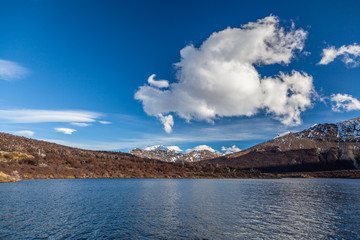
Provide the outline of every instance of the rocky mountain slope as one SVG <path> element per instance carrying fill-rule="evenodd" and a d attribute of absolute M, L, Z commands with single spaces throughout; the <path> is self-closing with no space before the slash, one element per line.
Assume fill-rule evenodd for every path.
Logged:
<path fill-rule="evenodd" d="M 160 177 L 171 178 L 231 178 L 254 177 L 260 177 L 261 174 L 247 172 L 220 166 L 216 166 L 209 164 L 174 163 L 168 163 L 152 159 L 141 158 L 130 154 L 117 152 L 91 151 L 68 147 L 52 143 L 16 136 L 10 134 L 0 133 L 0 182 L 16 181 L 22 179 L 70 178 L 107 178 L 111 177 L 116 178 L 156 178 Z"/>
<path fill-rule="evenodd" d="M 203 160 L 215 158 L 220 156 L 218 154 L 207 150 L 196 150 L 186 154 L 180 153 L 177 152 L 170 148 L 159 145 L 160 146 L 155 146 L 144 149 L 136 148 L 130 151 L 129 153 L 138 157 L 150 159 L 155 159 L 166 162 L 197 162 Z"/>
<path fill-rule="evenodd" d="M 352 169 L 359 169 L 360 157 L 360 118 L 357 118 L 333 124 L 317 124 L 308 129 L 300 132 L 287 134 L 257 145 L 243 151 L 204 162 L 218 164 L 224 166 L 229 166 L 244 169 L 259 169 L 266 172 L 310 171 L 321 170 Z"/>

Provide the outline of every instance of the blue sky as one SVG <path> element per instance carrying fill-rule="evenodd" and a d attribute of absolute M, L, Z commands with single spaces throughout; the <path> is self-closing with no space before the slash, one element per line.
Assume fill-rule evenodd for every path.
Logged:
<path fill-rule="evenodd" d="M 158 144 L 179 146 L 183 150 L 206 144 L 216 150 L 235 145 L 241 150 L 285 132 L 301 130 L 319 122 L 335 122 L 360 116 L 360 65 L 360 48 L 358 44 L 360 39 L 360 3 L 356 1 L 134 1 L 100 1 L 0 0 L 0 131 L 82 148 L 127 151 L 135 147 L 144 147 Z M 148 79 L 152 74 L 156 74 L 151 84 Z"/>

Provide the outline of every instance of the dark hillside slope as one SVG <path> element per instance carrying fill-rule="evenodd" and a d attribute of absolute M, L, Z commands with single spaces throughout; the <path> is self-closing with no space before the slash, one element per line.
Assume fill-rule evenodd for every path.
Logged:
<path fill-rule="evenodd" d="M 202 161 L 205 163 L 210 163 L 243 169 L 257 169 L 263 172 L 295 172 L 318 171 L 328 171 L 348 169 L 359 169 L 360 157 L 360 119 L 357 118 L 333 124 L 317 124 L 306 130 L 277 137 L 266 142 L 261 143 L 243 151 L 214 159 Z"/>
<path fill-rule="evenodd" d="M 174 178 L 202 178 L 206 177 L 210 178 L 217 177 L 231 178 L 244 177 L 257 177 L 261 175 L 243 171 L 231 170 L 227 167 L 215 166 L 209 164 L 203 165 L 199 165 L 187 163 L 167 163 L 156 160 L 140 158 L 126 153 L 116 152 L 94 151 L 78 149 L 38 140 L 15 136 L 10 134 L 0 133 L 0 180 L 13 179 L 34 179 L 57 178 L 105 178 L 109 177 L 120 178 L 126 177 L 139 178 L 155 178 L 159 177 Z"/>

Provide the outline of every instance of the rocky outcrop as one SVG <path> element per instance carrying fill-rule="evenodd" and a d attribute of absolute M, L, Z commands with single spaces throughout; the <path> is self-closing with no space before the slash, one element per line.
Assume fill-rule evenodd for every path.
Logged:
<path fill-rule="evenodd" d="M 14 171 L 13 174 L 15 175 L 11 176 L 13 175 L 6 174 L 0 171 L 0 183 L 12 182 L 16 182 L 20 180 L 20 176 L 18 175 L 17 171 Z"/>

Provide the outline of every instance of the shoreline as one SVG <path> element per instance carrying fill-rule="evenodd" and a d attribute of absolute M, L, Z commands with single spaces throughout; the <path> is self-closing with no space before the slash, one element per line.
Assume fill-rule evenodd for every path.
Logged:
<path fill-rule="evenodd" d="M 64 179 L 282 179 L 287 178 L 310 179 L 360 179 L 360 170 L 337 170 L 333 171 L 306 172 L 275 173 L 263 173 L 259 176 L 235 177 L 210 177 L 206 176 L 190 177 L 184 177 L 180 176 L 174 177 L 139 177 L 135 176 L 115 177 L 106 177 L 102 176 L 96 177 L 81 177 L 71 176 L 56 178 L 55 177 L 31 178 L 29 177 L 20 179 L 10 175 L 6 174 L 0 172 L 0 183 L 13 183 L 25 180 L 41 180 Z"/>
<path fill-rule="evenodd" d="M 28 178 L 16 180 L 4 180 L 0 179 L 0 183 L 14 183 L 26 180 L 51 180 L 70 179 L 281 179 L 281 178 L 266 176 L 268 177 L 196 177 L 198 178 L 190 177 L 95 177 L 77 178 L 73 177 L 65 178 Z"/>

